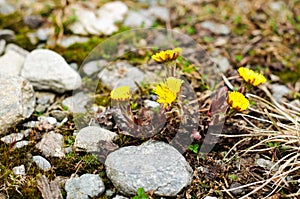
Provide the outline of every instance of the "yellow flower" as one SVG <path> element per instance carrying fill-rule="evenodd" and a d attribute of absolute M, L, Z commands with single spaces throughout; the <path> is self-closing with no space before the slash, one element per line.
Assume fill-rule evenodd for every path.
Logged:
<path fill-rule="evenodd" d="M 177 59 L 178 56 L 182 53 L 182 49 L 180 48 L 175 48 L 171 50 L 168 50 L 162 51 L 153 55 L 152 54 L 152 59 L 156 60 L 155 61 L 160 63 L 169 62 Z"/>
<path fill-rule="evenodd" d="M 162 84 L 157 85 L 154 91 L 158 96 L 158 98 L 157 102 L 158 102 L 164 105 L 164 109 L 165 108 L 172 104 L 176 99 L 176 94 L 169 89 L 165 84 L 161 83 Z"/>
<path fill-rule="evenodd" d="M 112 99 L 122 101 L 130 99 L 131 95 L 130 94 L 130 87 L 128 86 L 121 86 L 119 87 L 118 87 L 112 90 L 110 95 Z"/>
<path fill-rule="evenodd" d="M 257 73 L 250 69 L 244 67 L 240 67 L 238 70 L 240 76 L 248 83 L 254 86 L 258 86 L 266 82 L 266 78 L 261 74 Z"/>
<path fill-rule="evenodd" d="M 239 111 L 243 111 L 247 109 L 249 105 L 249 101 L 242 93 L 235 91 L 231 92 L 230 92 L 227 99 L 228 104 L 233 108 Z"/>
<path fill-rule="evenodd" d="M 179 79 L 173 77 L 169 77 L 168 79 L 167 77 L 166 83 L 162 82 L 158 85 L 156 87 L 154 91 L 158 96 L 158 98 L 157 102 L 158 102 L 164 105 L 165 108 L 169 106 L 176 100 L 177 94 L 180 91 L 181 85 L 183 81 Z"/>
<path fill-rule="evenodd" d="M 181 80 L 173 77 L 169 77 L 168 79 L 167 77 L 166 84 L 165 82 L 166 87 L 170 89 L 170 90 L 176 94 L 180 91 L 181 85 L 184 82 Z"/>

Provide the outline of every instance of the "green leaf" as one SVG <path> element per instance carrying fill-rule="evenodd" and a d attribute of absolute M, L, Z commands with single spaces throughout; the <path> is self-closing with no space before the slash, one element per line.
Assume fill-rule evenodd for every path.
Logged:
<path fill-rule="evenodd" d="M 228 179 L 237 180 L 238 176 L 237 178 L 237 175 L 233 174 L 229 175 L 228 174 Z"/>

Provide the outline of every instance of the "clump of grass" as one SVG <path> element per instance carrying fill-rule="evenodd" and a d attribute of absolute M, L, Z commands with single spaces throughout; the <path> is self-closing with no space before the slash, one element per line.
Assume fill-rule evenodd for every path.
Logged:
<path fill-rule="evenodd" d="M 281 191 L 288 190 L 288 194 L 282 194 L 287 198 L 296 198 L 300 196 L 299 184 L 300 176 L 300 127 L 300 108 L 286 102 L 279 103 L 275 100 L 265 86 L 261 86 L 262 89 L 270 101 L 253 94 L 247 94 L 247 96 L 256 106 L 248 109 L 256 115 L 254 116 L 249 114 L 239 113 L 235 115 L 240 116 L 246 121 L 246 125 L 240 125 L 239 127 L 248 131 L 250 134 L 228 135 L 221 135 L 225 137 L 244 137 L 244 139 L 231 148 L 225 157 L 235 149 L 237 149 L 236 154 L 229 159 L 244 157 L 247 154 L 263 153 L 266 156 L 272 156 L 268 158 L 274 162 L 272 168 L 264 168 L 265 170 L 266 177 L 261 180 L 230 189 L 225 189 L 222 191 L 228 192 L 243 188 L 252 188 L 249 192 L 241 198 L 246 198 L 257 193 L 264 188 L 269 193 L 263 198 L 267 198 L 273 194 Z M 245 140 L 249 141 L 257 139 L 260 141 L 244 150 L 240 150 Z M 269 153 L 275 149 L 276 147 L 276 152 Z"/>

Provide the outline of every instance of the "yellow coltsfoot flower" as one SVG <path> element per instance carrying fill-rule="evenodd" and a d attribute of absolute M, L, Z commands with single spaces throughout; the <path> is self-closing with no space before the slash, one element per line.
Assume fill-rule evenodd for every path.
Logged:
<path fill-rule="evenodd" d="M 118 87 L 112 90 L 110 94 L 111 95 L 111 99 L 121 101 L 129 100 L 131 96 L 130 93 L 130 87 L 128 86 L 122 86 Z"/>
<path fill-rule="evenodd" d="M 170 90 L 176 94 L 180 91 L 182 83 L 183 83 L 183 80 L 172 77 L 168 77 L 170 78 L 167 78 L 166 83 L 165 82 L 166 87 L 170 89 Z"/>
<path fill-rule="evenodd" d="M 164 108 L 165 108 L 171 105 L 176 99 L 179 92 L 181 88 L 181 84 L 184 82 L 181 80 L 173 77 L 169 77 L 165 82 L 162 82 L 155 87 L 154 93 L 158 95 L 158 100 L 156 101 L 162 104 L 163 104 Z"/>
<path fill-rule="evenodd" d="M 171 50 L 160 51 L 160 52 L 153 55 L 152 54 L 152 59 L 159 63 L 171 62 L 172 61 L 176 60 L 181 53 L 182 53 L 182 49 L 180 48 L 175 48 Z"/>
<path fill-rule="evenodd" d="M 234 92 L 230 92 L 228 95 L 227 101 L 230 106 L 234 109 L 238 111 L 243 111 L 247 109 L 249 105 L 250 104 L 248 99 L 241 93 L 236 91 L 232 91 Z"/>
<path fill-rule="evenodd" d="M 171 105 L 176 99 L 176 94 L 173 92 L 168 88 L 167 88 L 165 84 L 160 84 L 158 85 L 157 85 L 154 91 L 154 93 L 158 95 L 158 99 L 157 102 L 163 104 L 164 108 L 165 108 Z"/>
<path fill-rule="evenodd" d="M 244 67 L 240 67 L 238 70 L 239 75 L 244 79 L 244 81 L 254 86 L 258 86 L 266 82 L 266 78 L 263 75 L 253 71 L 254 70 L 252 70 Z"/>

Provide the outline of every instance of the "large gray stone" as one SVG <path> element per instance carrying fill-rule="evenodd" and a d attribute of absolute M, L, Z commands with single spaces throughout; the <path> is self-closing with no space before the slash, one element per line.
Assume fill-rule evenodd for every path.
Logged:
<path fill-rule="evenodd" d="M 15 51 L 11 50 L 8 50 L 4 55 L 0 57 L 0 73 L 4 74 L 13 75 L 19 75 L 23 66 L 25 61 L 25 57 L 21 55 Z"/>
<path fill-rule="evenodd" d="M 5 132 L 8 128 L 12 127 L 21 121 L 31 116 L 34 110 L 35 101 L 34 91 L 32 85 L 28 81 L 23 78 L 15 76 L 8 76 L 0 73 L 0 88 L 1 92 L 0 97 L 0 134 Z"/>
<path fill-rule="evenodd" d="M 65 184 L 65 189 L 67 192 L 67 199 L 88 199 L 92 197 L 95 197 L 99 195 L 104 192 L 105 188 L 104 184 L 102 180 L 98 175 L 94 174 L 85 174 L 80 177 L 77 177 L 69 179 Z"/>
<path fill-rule="evenodd" d="M 93 126 L 89 126 L 80 130 L 76 137 L 74 146 L 75 146 L 77 150 L 85 150 L 88 152 L 95 152 L 100 150 L 99 142 L 102 141 L 112 142 L 117 136 L 117 134 L 108 130 L 99 127 Z"/>
<path fill-rule="evenodd" d="M 91 99 L 88 95 L 83 92 L 78 92 L 72 96 L 68 97 L 62 101 L 63 106 L 66 106 L 70 112 L 75 113 L 83 113 L 87 111 L 86 106 Z"/>
<path fill-rule="evenodd" d="M 131 195 L 135 194 L 138 188 L 143 187 L 147 191 L 153 190 L 155 194 L 165 196 L 175 196 L 185 187 L 191 183 L 193 171 L 182 155 L 173 147 L 163 142 L 153 142 L 149 141 L 139 146 L 130 146 L 121 148 L 109 154 L 105 162 L 107 176 L 118 190 L 125 194 Z"/>
<path fill-rule="evenodd" d="M 113 89 L 117 87 L 126 85 L 130 87 L 132 91 L 133 90 L 137 89 L 135 82 L 139 83 L 143 81 L 145 78 L 145 73 L 141 71 L 141 70 L 137 68 L 132 66 L 132 65 L 125 61 L 121 61 L 123 62 L 118 62 L 109 66 L 108 66 L 102 71 L 98 74 L 99 79 L 100 78 L 104 85 L 108 86 L 109 88 Z"/>
<path fill-rule="evenodd" d="M 61 93 L 67 91 L 76 89 L 80 87 L 81 83 L 81 78 L 78 73 L 71 68 L 66 62 L 62 56 L 53 51 L 45 49 L 36 49 L 29 54 L 26 58 L 23 68 L 21 72 L 21 75 L 32 83 L 36 89 L 41 90 L 52 90 Z"/>
<path fill-rule="evenodd" d="M 58 157 L 63 157 L 65 156 L 63 147 L 64 141 L 63 136 L 60 134 L 52 131 L 48 133 L 46 133 L 44 134 L 42 140 L 36 145 L 36 149 L 37 148 L 42 151 L 42 152 L 45 156 Z"/>

